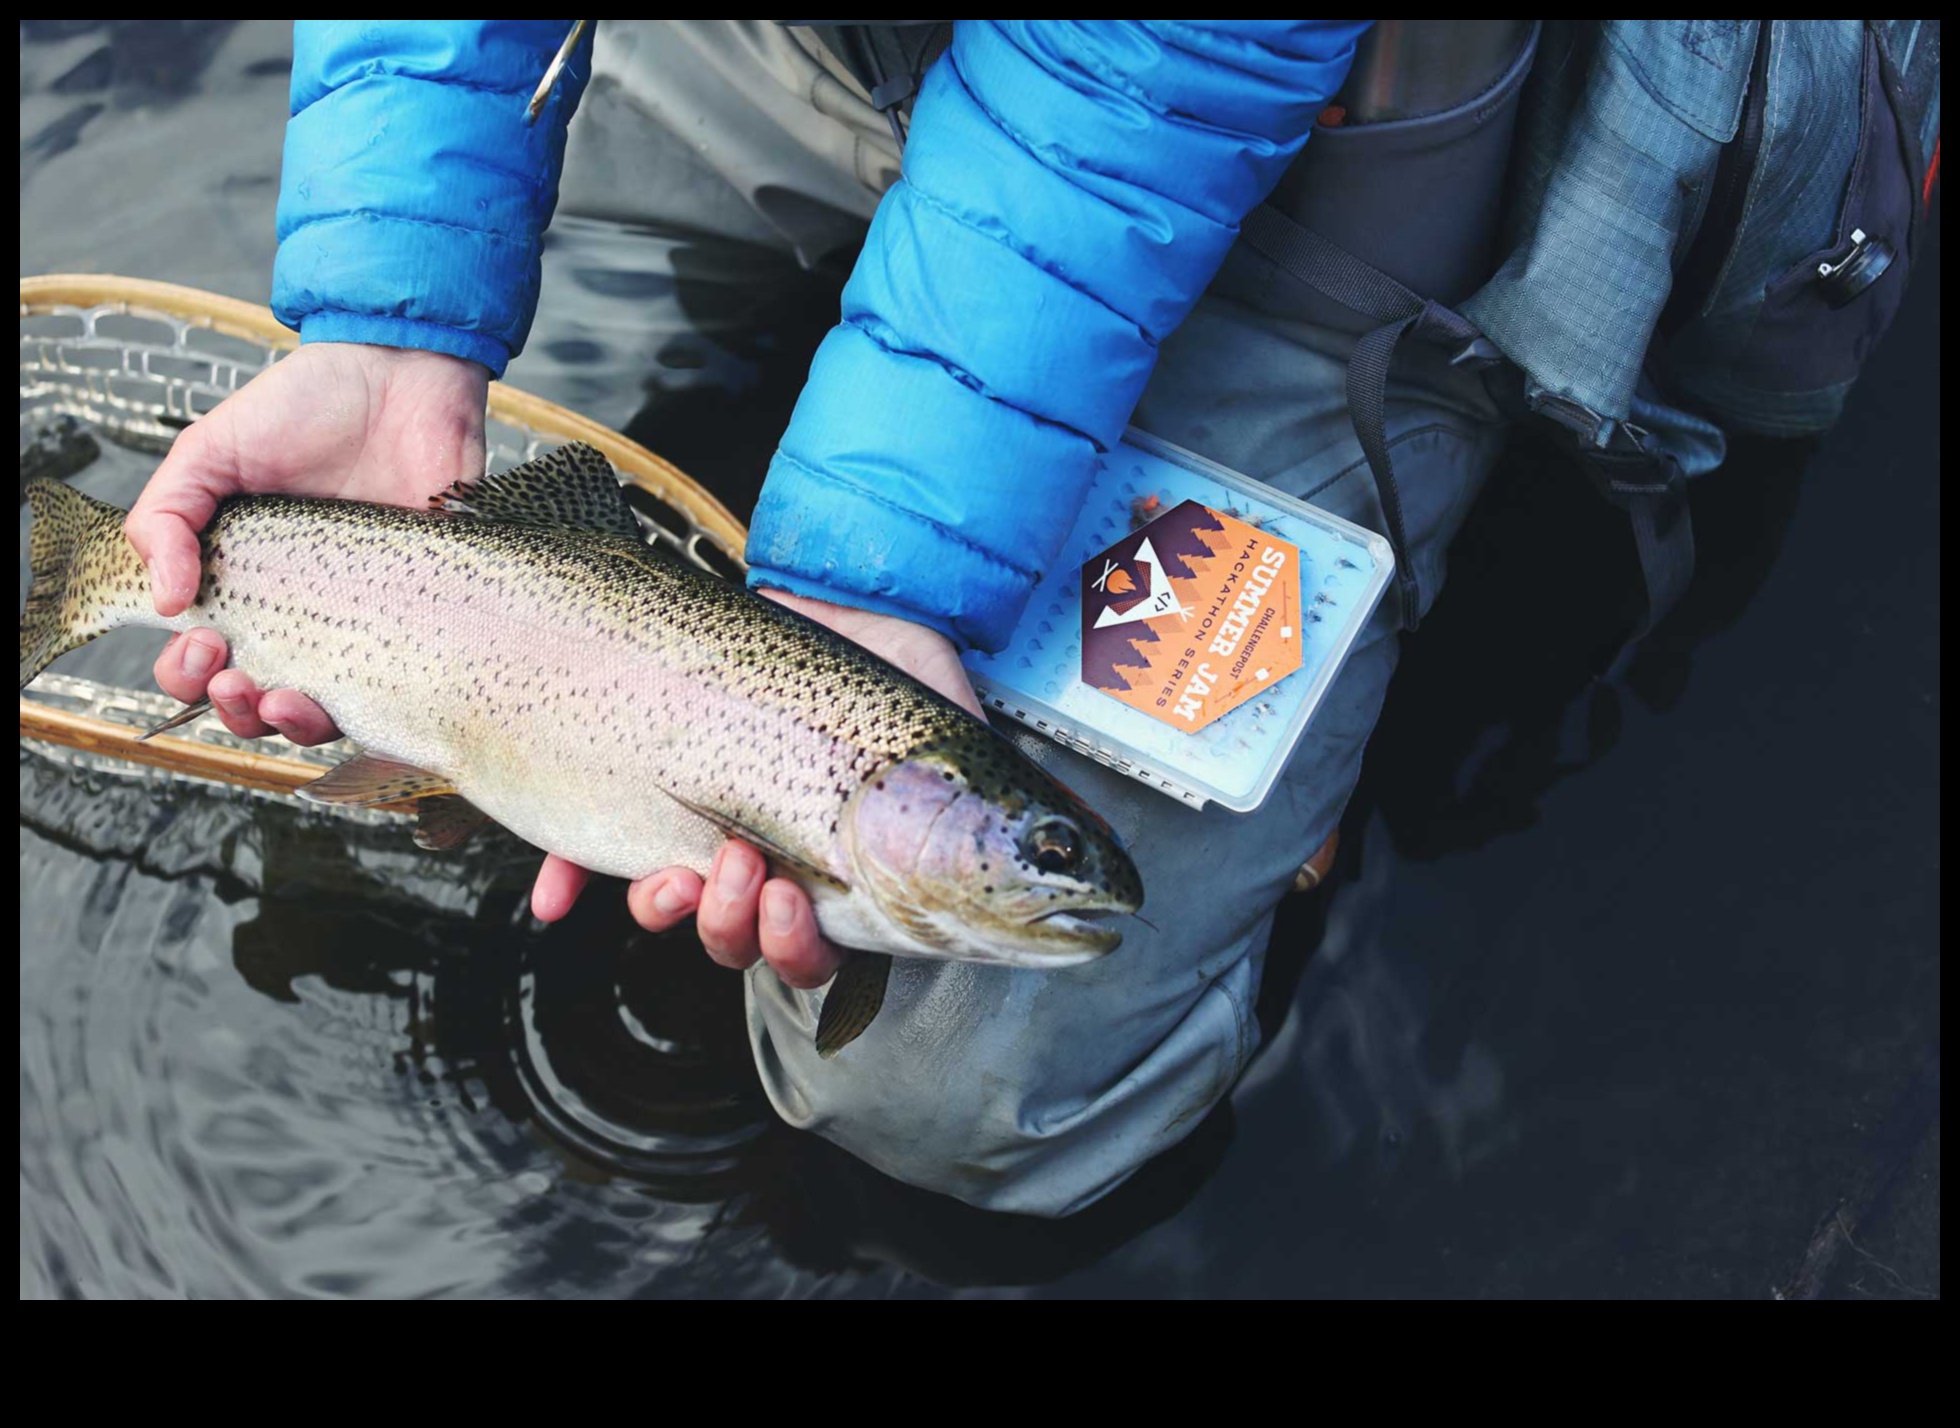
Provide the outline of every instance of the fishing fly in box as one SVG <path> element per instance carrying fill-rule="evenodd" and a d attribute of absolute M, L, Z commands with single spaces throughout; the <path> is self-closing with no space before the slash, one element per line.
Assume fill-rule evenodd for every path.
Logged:
<path fill-rule="evenodd" d="M 1101 462 L 1082 511 L 1005 647 L 995 655 L 969 651 L 964 661 L 985 706 L 1195 807 L 1214 802 L 1243 813 L 1262 804 L 1380 600 L 1393 575 L 1392 549 L 1383 537 L 1134 428 Z"/>

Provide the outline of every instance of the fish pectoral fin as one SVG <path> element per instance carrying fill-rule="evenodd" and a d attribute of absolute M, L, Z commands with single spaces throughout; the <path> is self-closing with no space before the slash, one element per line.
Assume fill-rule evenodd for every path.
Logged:
<path fill-rule="evenodd" d="M 877 1016 L 884 1002 L 892 963 L 890 955 L 855 951 L 833 979 L 825 995 L 815 1035 L 815 1046 L 821 1059 L 831 1059 L 863 1033 Z"/>
<path fill-rule="evenodd" d="M 311 802 L 355 806 L 364 806 L 411 801 L 457 792 L 448 778 L 400 761 L 364 752 L 330 770 L 324 776 L 295 790 L 298 797 Z"/>
<path fill-rule="evenodd" d="M 429 500 L 432 508 L 473 515 L 505 523 L 552 529 L 595 530 L 627 537 L 643 545 L 646 537 L 608 458 L 586 443 L 571 443 L 506 471 L 454 484 Z"/>
<path fill-rule="evenodd" d="M 849 885 L 834 874 L 785 849 L 768 837 L 726 815 L 668 792 L 675 802 L 720 829 L 729 836 L 750 844 L 784 871 L 808 882 L 813 882 L 844 892 L 849 892 Z"/>
<path fill-rule="evenodd" d="M 212 703 L 207 697 L 192 704 L 187 704 L 174 715 L 150 727 L 137 737 L 137 742 L 144 742 L 155 736 L 188 724 L 212 710 Z"/>
<path fill-rule="evenodd" d="M 417 823 L 413 839 L 419 847 L 431 851 L 447 851 L 461 846 L 494 820 L 466 799 L 456 794 L 434 794 L 421 799 L 416 808 Z"/>

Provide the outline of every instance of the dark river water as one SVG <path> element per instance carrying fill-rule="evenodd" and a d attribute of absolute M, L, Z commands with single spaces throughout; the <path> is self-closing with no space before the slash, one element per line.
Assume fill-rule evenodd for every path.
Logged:
<path fill-rule="evenodd" d="M 1619 532 L 1572 479 L 1521 440 L 1455 548 L 1451 589 L 1406 652 L 1328 890 L 1284 908 L 1261 1012 L 1271 1042 L 1226 1107 L 1115 1197 L 1062 1225 L 990 1216 L 898 1186 L 771 1118 L 747 1058 L 737 977 L 710 965 L 687 934 L 641 935 L 610 890 L 549 931 L 528 921 L 508 868 L 482 868 L 469 896 L 418 886 L 406 840 L 204 791 L 78 779 L 23 750 L 20 827 L 21 1295 L 897 1295 L 1764 1296 L 1801 1282 L 1807 1249 L 1833 1210 L 1852 1236 L 1809 1286 L 1845 1298 L 1939 1294 L 1940 724 L 1939 238 L 1936 218 L 1908 305 L 1837 431 L 1815 450 L 1752 445 L 1696 494 L 1703 573 L 1688 602 L 1615 685 L 1588 679 L 1627 566 Z M 266 298 L 289 37 L 272 23 L 32 23 L 21 30 L 21 273 L 99 269 Z M 779 255 L 632 229 L 568 185 L 535 335 L 510 380 L 631 432 L 746 512 L 836 290 Z M 132 633 L 62 667 L 141 684 L 149 646 Z M 113 452 L 84 488 L 124 495 L 143 465 Z"/>

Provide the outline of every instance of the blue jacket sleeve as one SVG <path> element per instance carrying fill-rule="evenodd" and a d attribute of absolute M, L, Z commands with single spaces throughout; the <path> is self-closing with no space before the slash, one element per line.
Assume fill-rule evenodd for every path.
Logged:
<path fill-rule="evenodd" d="M 842 321 L 822 343 L 763 490 L 749 542 L 750 582 L 902 616 L 933 626 L 963 644 L 998 650 L 1078 513 L 1098 454 L 1116 442 L 1154 366 L 1159 342 L 1182 321 L 1224 259 L 1242 216 L 1268 195 L 1344 77 L 1364 22 L 959 22 L 951 48 L 925 79 L 903 158 L 903 177 L 884 198 L 843 298 Z"/>
<path fill-rule="evenodd" d="M 555 205 L 567 124 L 590 74 L 589 39 L 567 65 L 535 124 L 524 123 L 527 103 L 569 30 L 569 21 L 301 21 L 296 24 L 291 99 L 277 218 L 273 310 L 306 341 L 349 341 L 432 350 L 479 361 L 498 376 L 525 341 L 537 300 L 542 235 Z"/>

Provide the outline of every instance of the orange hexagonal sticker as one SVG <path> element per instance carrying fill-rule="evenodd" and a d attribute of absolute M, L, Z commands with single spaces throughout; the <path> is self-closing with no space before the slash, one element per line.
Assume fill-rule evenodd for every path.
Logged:
<path fill-rule="evenodd" d="M 1187 499 L 1089 560 L 1082 570 L 1082 678 L 1086 683 L 1178 729 L 1197 731 L 1302 667 L 1300 555 L 1297 546 L 1237 517 Z"/>

